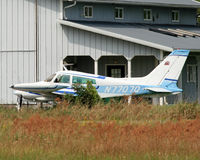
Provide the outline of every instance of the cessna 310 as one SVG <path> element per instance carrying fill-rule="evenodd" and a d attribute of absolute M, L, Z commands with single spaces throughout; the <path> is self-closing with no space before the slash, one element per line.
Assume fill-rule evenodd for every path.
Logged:
<path fill-rule="evenodd" d="M 114 78 L 80 72 L 74 71 L 70 71 L 66 70 L 57 72 L 45 80 L 40 82 L 30 83 L 16 84 L 11 86 L 11 88 L 16 90 L 15 94 L 18 98 L 18 102 L 17 106 L 18 110 L 22 104 L 22 99 L 26 99 L 26 100 L 43 102 L 54 101 L 56 97 L 67 94 L 71 94 L 76 95 L 76 94 L 72 87 L 73 83 L 78 83 L 82 85 L 86 85 L 87 81 L 91 81 L 94 86 L 95 86 L 98 93 L 101 98 L 117 97 L 127 95 L 148 95 L 157 94 L 162 96 L 164 94 L 177 94 L 183 91 L 177 87 L 177 82 L 185 62 L 189 54 L 190 50 L 175 50 L 167 56 L 151 73 L 144 77 L 134 78 Z"/>

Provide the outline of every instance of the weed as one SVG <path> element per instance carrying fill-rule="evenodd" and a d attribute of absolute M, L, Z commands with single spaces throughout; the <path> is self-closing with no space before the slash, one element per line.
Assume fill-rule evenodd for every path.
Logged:
<path fill-rule="evenodd" d="M 105 105 L 101 104 L 94 105 L 90 110 L 87 106 L 82 106 L 76 105 L 72 107 L 65 101 L 58 100 L 58 107 L 50 109 L 45 111 L 41 109 L 36 110 L 24 108 L 19 112 L 11 108 L 0 108 L 0 159 L 200 159 L 200 151 L 200 121 L 199 117 L 200 111 L 200 105 L 196 104 L 181 104 L 169 106 L 154 106 L 144 102 L 127 105 L 127 103 L 122 101 L 118 102 L 111 102 Z"/>

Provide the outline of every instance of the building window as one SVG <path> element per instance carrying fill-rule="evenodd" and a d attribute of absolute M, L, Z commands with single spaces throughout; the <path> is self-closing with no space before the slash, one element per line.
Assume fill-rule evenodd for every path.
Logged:
<path fill-rule="evenodd" d="M 87 18 L 92 18 L 93 16 L 93 7 L 91 6 L 84 6 L 84 17 Z"/>
<path fill-rule="evenodd" d="M 188 66 L 187 64 L 187 82 L 190 82 L 188 83 L 192 82 L 196 82 L 197 76 L 197 65 L 193 65 L 189 64 Z"/>
<path fill-rule="evenodd" d="M 152 10 L 150 9 L 144 9 L 144 20 L 151 21 L 152 19 Z"/>
<path fill-rule="evenodd" d="M 124 17 L 124 8 L 122 8 L 116 7 L 115 10 L 115 19 L 123 19 Z"/>
<path fill-rule="evenodd" d="M 171 19 L 172 17 L 172 22 L 179 22 L 179 13 L 181 13 L 177 10 L 173 10 L 171 16 L 172 16 Z"/>

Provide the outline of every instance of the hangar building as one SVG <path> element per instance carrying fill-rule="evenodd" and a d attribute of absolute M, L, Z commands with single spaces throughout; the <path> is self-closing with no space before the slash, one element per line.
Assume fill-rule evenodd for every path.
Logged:
<path fill-rule="evenodd" d="M 197 24 L 197 9 L 200 8 L 200 3 L 190 0 L 108 0 L 0 0 L 0 104 L 12 104 L 16 102 L 16 98 L 13 94 L 13 90 L 8 87 L 13 84 L 25 82 L 32 82 L 45 79 L 46 77 L 60 69 L 63 62 L 67 63 L 70 69 L 114 77 L 134 77 L 143 76 L 147 74 L 157 65 L 162 61 L 165 56 L 175 49 L 190 49 L 191 53 L 185 65 L 181 76 L 179 80 L 179 87 L 183 88 L 184 92 L 178 96 L 171 97 L 167 98 L 168 102 L 173 103 L 179 101 L 200 101 L 200 83 L 199 79 L 200 73 L 200 28 Z"/>

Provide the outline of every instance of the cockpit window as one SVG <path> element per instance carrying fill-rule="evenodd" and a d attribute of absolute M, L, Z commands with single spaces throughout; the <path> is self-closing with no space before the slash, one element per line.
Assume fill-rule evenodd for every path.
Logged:
<path fill-rule="evenodd" d="M 72 83 L 86 84 L 87 84 L 87 81 L 91 81 L 93 83 L 91 84 L 96 84 L 96 80 L 94 79 L 86 78 L 74 76 L 73 77 Z"/>
<path fill-rule="evenodd" d="M 52 75 L 48 77 L 45 81 L 45 82 L 49 82 L 54 78 L 56 74 L 52 74 Z"/>
<path fill-rule="evenodd" d="M 62 76 L 58 76 L 55 81 L 57 83 L 70 83 L 70 75 L 60 75 Z"/>

